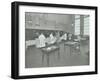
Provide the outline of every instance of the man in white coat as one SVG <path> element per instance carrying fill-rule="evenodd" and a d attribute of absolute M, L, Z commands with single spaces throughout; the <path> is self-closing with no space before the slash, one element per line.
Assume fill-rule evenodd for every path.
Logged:
<path fill-rule="evenodd" d="M 67 40 L 67 33 L 64 33 L 61 38 L 61 40 Z"/>
<path fill-rule="evenodd" d="M 45 47 L 46 46 L 45 42 L 46 44 L 46 37 L 41 33 L 38 37 L 38 39 L 36 41 L 36 47 L 39 48 Z"/>
<path fill-rule="evenodd" d="M 50 37 L 50 44 L 54 44 L 56 41 L 56 36 L 55 38 L 51 32 Z"/>

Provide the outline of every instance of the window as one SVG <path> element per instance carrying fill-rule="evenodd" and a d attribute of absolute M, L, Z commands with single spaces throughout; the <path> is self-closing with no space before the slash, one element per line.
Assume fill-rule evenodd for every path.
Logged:
<path fill-rule="evenodd" d="M 89 16 L 85 15 L 87 16 L 84 16 L 84 35 L 89 35 Z"/>
<path fill-rule="evenodd" d="M 89 15 L 85 15 L 80 18 L 80 15 L 75 15 L 75 35 L 80 35 L 80 32 L 83 32 L 82 36 L 83 35 L 89 35 Z M 84 21 L 84 22 L 85 23 L 81 24 L 81 27 L 85 27 L 83 29 L 85 30 L 81 30 L 80 28 L 80 22 Z M 82 26 L 82 25 L 83 25 L 83 26 Z"/>
<path fill-rule="evenodd" d="M 75 15 L 75 35 L 79 35 L 80 33 L 80 15 Z"/>

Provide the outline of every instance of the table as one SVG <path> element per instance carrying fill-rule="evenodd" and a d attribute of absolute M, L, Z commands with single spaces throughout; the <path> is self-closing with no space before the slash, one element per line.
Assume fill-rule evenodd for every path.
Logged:
<path fill-rule="evenodd" d="M 79 42 L 71 41 L 67 41 L 69 42 L 65 42 L 64 45 L 64 49 L 65 51 L 65 46 L 69 46 L 70 48 L 70 56 L 72 53 L 72 47 L 77 47 L 75 46 L 79 45 Z M 80 45 L 79 47 L 79 52 L 80 50 Z"/>
<path fill-rule="evenodd" d="M 46 55 L 47 59 L 47 65 L 48 67 L 50 65 L 49 60 L 50 62 L 50 57 L 49 56 L 53 53 L 55 53 L 55 51 L 58 51 L 58 56 L 60 59 L 60 54 L 59 49 L 61 49 L 57 46 L 48 46 L 50 47 L 45 47 L 41 49 L 42 53 L 42 64 L 44 60 L 44 53 Z"/>
<path fill-rule="evenodd" d="M 25 45 L 26 49 L 30 46 L 34 45 L 35 47 L 35 40 L 28 40 L 26 41 L 25 42 L 26 47 Z"/>

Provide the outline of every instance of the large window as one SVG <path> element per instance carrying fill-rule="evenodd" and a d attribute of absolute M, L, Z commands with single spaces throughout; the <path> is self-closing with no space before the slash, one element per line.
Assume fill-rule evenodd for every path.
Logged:
<path fill-rule="evenodd" d="M 84 35 L 89 35 L 89 16 L 84 16 Z"/>
<path fill-rule="evenodd" d="M 80 35 L 80 31 L 81 32 L 84 32 L 82 33 L 81 34 L 82 35 L 89 35 L 89 16 L 87 15 L 82 16 L 78 15 L 75 15 L 75 35 Z M 83 28 L 80 28 L 81 27 Z"/>
<path fill-rule="evenodd" d="M 75 15 L 75 35 L 79 35 L 80 33 L 80 15 Z"/>

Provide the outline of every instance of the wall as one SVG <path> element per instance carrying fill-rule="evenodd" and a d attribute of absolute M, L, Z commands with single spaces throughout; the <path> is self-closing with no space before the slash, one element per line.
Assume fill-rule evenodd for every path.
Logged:
<path fill-rule="evenodd" d="M 10 5 L 12 1 L 15 1 L 13 0 L 1 0 L 0 3 L 0 29 L 1 27 L 0 32 L 0 81 L 14 81 L 14 80 L 10 78 L 10 70 L 11 66 L 10 68 L 11 62 L 10 64 L 11 60 L 11 7 Z M 79 80 L 84 81 L 99 81 L 100 79 L 100 73 L 99 74 L 97 75 L 88 75 L 76 76 L 72 76 L 68 77 L 70 76 L 59 77 L 47 78 L 31 79 L 27 79 L 24 81 L 81 81 Z M 29 1 L 49 3 L 67 4 L 78 5 L 85 5 L 94 6 L 98 6 L 99 8 L 98 15 L 99 13 L 100 14 L 100 0 L 20 0 L 23 1 Z M 100 23 L 98 23 L 98 32 L 100 29 Z M 100 53 L 99 55 L 100 51 L 99 49 L 98 53 L 99 52 L 98 58 L 100 58 Z M 99 22 L 100 20 L 100 15 L 99 14 L 98 18 Z M 98 48 L 100 48 L 100 42 L 98 44 Z M 100 41 L 100 36 L 99 35 L 98 41 Z M 99 64 L 98 67 L 98 68 L 100 68 L 100 64 L 100 63 L 97 64 Z M 98 59 L 98 62 L 100 62 L 100 59 Z M 100 34 L 100 32 L 97 33 Z M 99 70 L 99 73 L 100 71 L 100 69 Z M 24 80 L 19 80 L 22 81 Z"/>
<path fill-rule="evenodd" d="M 72 25 L 72 24 L 74 20 L 74 15 L 68 14 L 58 14 L 54 13 L 56 14 L 48 13 L 35 13 L 37 12 L 34 13 L 30 12 L 26 12 L 25 15 L 25 20 L 26 24 L 25 22 L 26 29 L 37 29 L 52 30 L 56 30 L 65 31 L 70 33 L 74 33 L 74 31 Z"/>
<path fill-rule="evenodd" d="M 26 40 L 33 40 L 33 39 L 35 35 L 36 34 L 32 31 L 35 29 L 44 30 L 51 30 L 55 31 L 55 30 L 59 31 L 63 31 L 74 34 L 74 26 L 73 28 L 72 24 L 74 21 L 74 15 L 68 14 L 60 14 L 54 13 L 56 14 L 48 13 L 44 13 L 30 12 L 25 12 L 25 25 L 26 29 L 25 32 L 25 36 Z"/>

